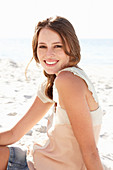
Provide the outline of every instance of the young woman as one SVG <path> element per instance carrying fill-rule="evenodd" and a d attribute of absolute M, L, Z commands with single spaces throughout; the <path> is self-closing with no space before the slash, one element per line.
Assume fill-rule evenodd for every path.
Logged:
<path fill-rule="evenodd" d="M 33 170 L 94 170 L 103 170 L 98 151 L 97 147 L 97 143 L 99 136 L 102 118 L 102 112 L 98 102 L 97 96 L 93 86 L 91 82 L 87 76 L 82 69 L 77 66 L 80 60 L 80 49 L 79 42 L 75 33 L 75 31 L 71 23 L 67 19 L 60 17 L 50 18 L 39 23 L 36 27 L 35 32 L 32 43 L 33 51 L 33 58 L 43 67 L 45 76 L 47 77 L 47 81 L 41 84 L 38 90 L 37 96 L 33 104 L 29 110 L 25 115 L 11 130 L 1 133 L 0 134 L 0 170 L 6 170 L 4 169 L 12 170 L 16 169 Z M 41 146 L 37 144 L 34 145 L 33 150 L 33 162 L 27 162 L 26 157 L 26 153 L 19 148 L 11 147 L 7 147 L 7 145 L 13 144 L 21 138 L 25 134 L 45 115 L 53 104 L 55 108 L 53 113 L 49 118 L 47 128 L 47 132 L 48 138 L 45 145 Z"/>

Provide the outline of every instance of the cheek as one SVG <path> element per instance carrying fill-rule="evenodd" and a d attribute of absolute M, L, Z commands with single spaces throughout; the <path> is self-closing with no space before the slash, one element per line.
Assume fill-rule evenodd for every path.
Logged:
<path fill-rule="evenodd" d="M 70 60 L 69 56 L 66 56 L 66 63 L 68 64 Z"/>
<path fill-rule="evenodd" d="M 38 54 L 37 56 L 39 64 L 43 63 L 42 62 L 41 56 L 40 58 Z"/>
<path fill-rule="evenodd" d="M 43 57 L 42 58 L 42 54 L 41 56 L 39 52 L 37 52 L 37 56 L 40 63 L 41 62 Z"/>
<path fill-rule="evenodd" d="M 62 61 L 62 67 L 68 66 L 69 64 L 69 57 L 67 56 L 65 56 Z"/>

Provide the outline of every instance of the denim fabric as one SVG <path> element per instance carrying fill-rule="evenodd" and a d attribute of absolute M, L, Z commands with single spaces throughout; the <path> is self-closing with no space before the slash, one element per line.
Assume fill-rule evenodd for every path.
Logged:
<path fill-rule="evenodd" d="M 7 170 L 29 170 L 26 159 L 26 151 L 24 151 L 21 149 L 17 147 L 9 147 L 10 153 L 10 157 L 9 158 Z"/>

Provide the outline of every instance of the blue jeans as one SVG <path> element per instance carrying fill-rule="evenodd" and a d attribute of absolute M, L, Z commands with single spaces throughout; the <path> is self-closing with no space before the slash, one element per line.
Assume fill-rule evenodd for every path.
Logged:
<path fill-rule="evenodd" d="M 10 153 L 8 164 L 7 170 L 29 170 L 26 159 L 26 151 L 24 151 L 17 147 L 9 147 Z"/>

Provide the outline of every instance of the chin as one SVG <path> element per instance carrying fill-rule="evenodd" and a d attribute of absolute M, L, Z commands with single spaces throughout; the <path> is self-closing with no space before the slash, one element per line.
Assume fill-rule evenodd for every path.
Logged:
<path fill-rule="evenodd" d="M 56 74 L 58 73 L 52 72 L 45 72 L 50 75 Z"/>
<path fill-rule="evenodd" d="M 51 71 L 45 70 L 47 74 L 51 75 L 56 74 L 58 73 L 54 71 Z"/>

